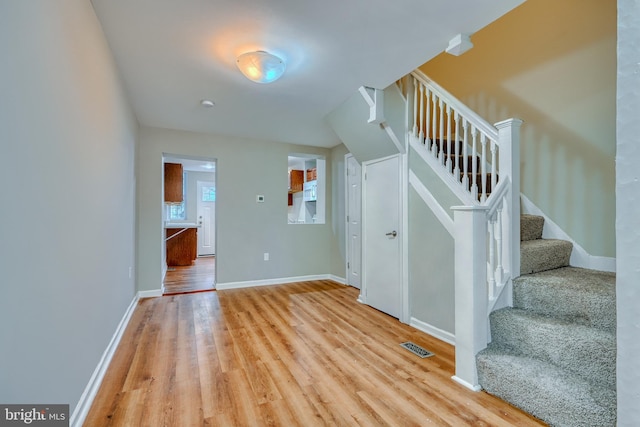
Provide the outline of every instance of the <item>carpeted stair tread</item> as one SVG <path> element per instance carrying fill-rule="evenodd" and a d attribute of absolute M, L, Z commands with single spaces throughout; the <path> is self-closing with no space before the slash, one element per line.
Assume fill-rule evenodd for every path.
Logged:
<path fill-rule="evenodd" d="M 556 365 L 593 384 L 614 389 L 616 385 L 616 339 L 614 334 L 605 331 L 520 309 L 506 308 L 491 313 L 491 342 L 516 354 L 532 357 Z"/>
<path fill-rule="evenodd" d="M 522 213 L 520 222 L 521 234 L 521 241 L 526 241 L 530 240 L 541 239 L 542 237 L 544 222 L 544 217 L 535 215 L 523 214 Z"/>
<path fill-rule="evenodd" d="M 616 394 L 614 390 L 596 386 L 552 364 L 533 358 L 514 354 L 497 346 L 491 346 L 477 354 L 477 362 L 479 379 L 485 391 L 507 401 L 553 426 L 574 427 L 595 426 L 616 426 Z"/>
<path fill-rule="evenodd" d="M 520 274 L 529 274 L 568 266 L 571 253 L 573 247 L 572 243 L 564 240 L 550 239 L 537 239 L 535 240 L 521 241 L 520 249 L 521 253 L 521 265 Z"/>
<path fill-rule="evenodd" d="M 574 267 L 566 267 L 522 276 L 513 281 L 513 307 L 534 311 L 541 314 L 571 320 L 576 323 L 599 328 L 612 333 L 616 332 L 616 310 L 615 273 L 604 272 Z"/>

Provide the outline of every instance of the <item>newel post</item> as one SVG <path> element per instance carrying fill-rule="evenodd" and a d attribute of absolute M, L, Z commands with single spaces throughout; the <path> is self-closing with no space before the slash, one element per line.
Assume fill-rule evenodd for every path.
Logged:
<path fill-rule="evenodd" d="M 516 118 L 511 118 L 494 124 L 498 131 L 498 139 L 500 160 L 498 173 L 500 178 L 509 177 L 512 182 L 506 197 L 506 204 L 503 213 L 503 242 L 509 242 L 509 256 L 504 258 L 504 269 L 509 272 L 511 279 L 519 278 L 520 272 L 520 152 L 520 128 L 523 121 Z"/>
<path fill-rule="evenodd" d="M 455 353 L 456 370 L 453 379 L 457 382 L 473 390 L 480 390 L 476 366 L 476 354 L 487 346 L 488 336 L 488 315 L 487 311 L 488 303 L 486 246 L 487 242 L 487 208 L 482 206 L 454 206 L 455 248 Z"/>

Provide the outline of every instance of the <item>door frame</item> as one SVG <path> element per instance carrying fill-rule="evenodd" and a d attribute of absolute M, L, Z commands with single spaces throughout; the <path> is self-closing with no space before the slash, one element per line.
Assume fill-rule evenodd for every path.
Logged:
<path fill-rule="evenodd" d="M 408 268 L 408 174 L 408 162 L 407 153 L 396 154 L 362 162 L 362 180 L 361 185 L 362 199 L 362 206 L 361 229 L 365 231 L 367 218 L 366 198 L 367 186 L 366 176 L 368 165 L 395 157 L 399 157 L 399 184 L 398 193 L 399 221 L 398 228 L 400 232 L 398 236 L 400 240 L 399 245 L 399 261 L 401 265 L 399 267 L 400 296 L 401 308 L 398 320 L 403 323 L 410 323 Z M 367 258 L 366 254 L 367 250 L 367 237 L 364 232 L 361 235 L 362 262 L 361 269 L 362 274 L 361 287 L 361 291 L 358 300 L 360 302 L 366 304 L 366 284 Z"/>
<path fill-rule="evenodd" d="M 165 219 L 164 186 L 164 171 L 161 175 L 160 209 L 162 221 L 162 225 L 160 234 L 161 238 L 161 272 L 160 295 L 164 294 L 165 290 L 164 283 L 168 267 L 166 261 L 166 249 L 165 234 L 166 236 Z M 218 169 L 219 161 L 217 157 L 212 157 L 184 154 L 180 154 L 163 151 L 160 161 L 160 165 L 162 169 L 164 164 L 167 159 L 176 160 L 184 160 L 195 161 L 205 163 L 213 163 L 215 166 L 213 172 L 207 172 L 213 174 L 215 183 L 217 188 L 218 182 Z M 214 217 L 214 227 L 216 231 L 216 240 L 214 244 L 216 253 L 216 267 L 214 270 L 214 289 L 216 289 L 218 268 L 218 257 L 217 236 L 218 224 L 217 205 L 216 203 Z"/>
<path fill-rule="evenodd" d="M 357 161 L 351 152 L 344 155 L 345 199 L 345 251 L 346 249 L 345 277 L 346 284 L 352 286 L 350 282 L 350 264 L 354 261 L 350 258 L 351 252 L 351 240 L 349 232 L 350 226 L 350 222 L 348 218 L 348 214 L 350 211 L 350 195 L 348 167 L 348 163 L 350 159 Z M 360 253 L 360 287 L 357 289 L 362 289 L 362 219 L 363 215 L 362 208 L 362 176 L 362 165 L 360 165 L 360 191 L 359 195 L 360 203 Z"/>

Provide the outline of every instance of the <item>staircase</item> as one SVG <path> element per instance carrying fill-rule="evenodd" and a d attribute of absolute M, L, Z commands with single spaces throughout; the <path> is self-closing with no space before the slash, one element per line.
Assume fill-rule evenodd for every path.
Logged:
<path fill-rule="evenodd" d="M 476 356 L 479 382 L 486 391 L 503 399 L 554 426 L 614 426 L 616 422 L 616 361 L 615 274 L 578 268 L 568 266 L 573 244 L 562 240 L 542 239 L 543 217 L 528 215 L 521 215 L 521 276 L 513 281 L 513 306 L 494 311 L 490 316 L 492 342 Z"/>

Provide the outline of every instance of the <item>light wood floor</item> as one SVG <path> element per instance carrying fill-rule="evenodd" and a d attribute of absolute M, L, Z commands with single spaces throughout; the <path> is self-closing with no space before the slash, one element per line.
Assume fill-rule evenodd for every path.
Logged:
<path fill-rule="evenodd" d="M 178 294 L 183 293 L 213 290 L 215 286 L 215 256 L 209 257 L 197 257 L 192 266 L 182 266 L 170 267 L 165 275 L 164 284 L 164 295 Z"/>
<path fill-rule="evenodd" d="M 85 426 L 333 426 L 425 426 L 538 426 L 542 423 L 486 393 L 469 391 L 450 379 L 454 371 L 454 352 L 452 347 L 369 307 L 356 302 L 358 290 L 328 281 L 313 281 L 294 284 L 159 297 L 141 300 L 132 317 L 86 420 Z M 435 353 L 433 357 L 421 359 L 399 346 L 404 341 L 411 341 Z"/>

